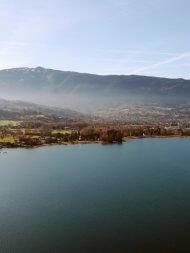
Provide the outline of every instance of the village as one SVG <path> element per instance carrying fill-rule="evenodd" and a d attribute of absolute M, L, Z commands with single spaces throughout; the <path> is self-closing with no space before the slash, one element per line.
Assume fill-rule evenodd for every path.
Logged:
<path fill-rule="evenodd" d="M 39 121 L 5 121 L 7 122 L 0 121 L 0 148 L 27 147 L 34 147 L 46 145 L 59 144 L 68 145 L 66 144 L 105 143 L 121 143 L 126 140 L 132 138 L 162 137 L 177 137 L 190 136 L 190 129 L 187 123 L 182 124 L 178 122 L 172 122 L 165 124 L 126 124 L 94 121 L 77 121 L 53 123 L 46 123 Z"/>

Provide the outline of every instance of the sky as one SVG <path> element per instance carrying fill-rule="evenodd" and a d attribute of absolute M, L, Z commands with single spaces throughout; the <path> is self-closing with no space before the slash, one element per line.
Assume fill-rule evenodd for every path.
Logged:
<path fill-rule="evenodd" d="M 188 0 L 32 0 L 0 0 L 0 69 L 19 67 L 35 67 L 39 66 L 56 69 L 92 73 L 105 75 L 110 74 L 143 75 L 190 79 L 190 1 Z"/>

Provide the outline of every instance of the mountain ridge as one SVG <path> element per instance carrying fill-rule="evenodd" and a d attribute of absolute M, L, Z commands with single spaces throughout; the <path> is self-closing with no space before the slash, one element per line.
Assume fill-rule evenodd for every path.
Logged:
<path fill-rule="evenodd" d="M 48 70 L 53 71 L 69 73 L 83 74 L 87 75 L 96 76 L 108 77 L 111 76 L 111 77 L 115 76 L 119 77 L 123 76 L 128 77 L 137 77 L 154 78 L 160 79 L 173 80 L 179 80 L 190 81 L 190 79 L 185 78 L 181 77 L 171 78 L 173 77 L 155 76 L 151 75 L 127 74 L 103 74 L 95 73 L 83 72 L 72 70 L 65 70 L 49 68 L 44 67 L 40 66 L 36 66 L 38 67 L 20 67 L 6 68 L 0 69 L 0 73 L 2 71 L 12 71 L 16 70 L 21 71 L 19 70 L 32 71 L 38 70 L 45 71 L 43 70 L 48 71 Z"/>
<path fill-rule="evenodd" d="M 155 103 L 163 105 L 167 104 L 184 103 L 189 102 L 190 96 L 190 80 L 180 78 L 176 79 L 157 77 L 134 75 L 100 75 L 50 69 L 41 67 L 31 68 L 21 67 L 23 68 L 17 68 L 0 70 L 0 88 L 1 92 L 0 96 L 6 98 L 31 101 L 32 102 L 55 106 L 71 108 L 78 111 L 83 110 L 93 110 L 98 107 L 103 107 L 115 104 L 134 104 Z"/>

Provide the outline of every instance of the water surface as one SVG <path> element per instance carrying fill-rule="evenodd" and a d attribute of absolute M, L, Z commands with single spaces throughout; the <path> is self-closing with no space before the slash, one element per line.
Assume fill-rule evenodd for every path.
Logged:
<path fill-rule="evenodd" d="M 173 138 L 175 139 L 151 139 L 133 140 L 121 145 L 101 145 L 97 144 L 83 145 L 55 146 L 33 149 L 13 149 L 7 150 L 7 154 L 0 154 L 0 252 L 28 253 L 33 252 L 95 253 L 152 252 L 190 252 L 190 139 Z"/>

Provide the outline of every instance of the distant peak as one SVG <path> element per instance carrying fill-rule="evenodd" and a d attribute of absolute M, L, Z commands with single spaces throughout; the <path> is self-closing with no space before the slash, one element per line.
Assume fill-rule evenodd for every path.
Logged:
<path fill-rule="evenodd" d="M 40 66 L 37 67 L 33 68 L 30 68 L 30 71 L 38 73 L 44 73 L 48 70 Z"/>
<path fill-rule="evenodd" d="M 44 70 L 46 68 L 44 68 L 40 66 L 39 66 L 34 69 L 39 70 Z"/>

